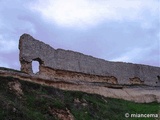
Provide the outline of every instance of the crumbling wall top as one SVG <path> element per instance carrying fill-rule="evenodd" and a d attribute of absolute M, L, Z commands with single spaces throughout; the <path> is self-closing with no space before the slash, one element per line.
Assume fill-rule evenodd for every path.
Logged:
<path fill-rule="evenodd" d="M 32 61 L 36 60 L 40 63 L 40 67 L 48 67 L 50 68 L 63 70 L 72 71 L 89 74 L 107 76 L 115 76 L 119 81 L 119 83 L 125 84 L 129 83 L 129 78 L 132 78 L 137 77 L 144 81 L 148 84 L 153 85 L 160 85 L 160 81 L 158 80 L 157 76 L 160 76 L 160 68 L 158 67 L 154 67 L 145 65 L 131 64 L 133 63 L 112 62 L 106 61 L 102 59 L 95 58 L 91 56 L 85 55 L 84 54 L 72 51 L 60 49 L 55 49 L 48 45 L 40 41 L 35 39 L 31 36 L 27 34 L 23 34 L 20 38 L 19 45 L 20 54 L 21 70 L 30 74 L 32 74 L 32 64 L 31 66 Z"/>

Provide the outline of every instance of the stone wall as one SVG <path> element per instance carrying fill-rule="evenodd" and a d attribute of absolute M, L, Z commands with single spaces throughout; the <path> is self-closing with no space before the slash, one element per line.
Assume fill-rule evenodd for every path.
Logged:
<path fill-rule="evenodd" d="M 110 77 L 112 76 L 116 78 L 118 82 L 116 83 L 121 84 L 134 84 L 134 80 L 136 85 L 137 84 L 144 84 L 152 86 L 160 86 L 160 82 L 159 78 L 160 74 L 160 68 L 146 65 L 135 64 L 129 63 L 118 62 L 114 62 L 106 61 L 102 59 L 100 59 L 80 53 L 68 50 L 59 49 L 55 49 L 48 45 L 40 41 L 35 39 L 31 36 L 27 34 L 23 34 L 20 38 L 19 45 L 20 55 L 21 71 L 25 72 L 29 74 L 33 74 L 32 67 L 32 61 L 38 61 L 40 64 L 40 68 L 39 75 L 45 75 L 44 69 L 51 68 L 49 69 L 58 70 L 69 71 L 73 73 L 77 73 L 86 74 L 93 76 L 96 75 L 104 77 L 106 76 Z"/>

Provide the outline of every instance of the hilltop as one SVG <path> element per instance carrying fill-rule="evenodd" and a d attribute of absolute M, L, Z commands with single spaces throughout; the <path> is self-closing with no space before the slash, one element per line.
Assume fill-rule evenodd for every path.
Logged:
<path fill-rule="evenodd" d="M 157 120 L 160 113 L 160 68 L 152 66 L 120 62 L 113 62 L 97 58 L 73 51 L 60 49 L 55 49 L 48 45 L 38 40 L 27 34 L 23 34 L 20 38 L 19 43 L 19 58 L 21 67 L 21 71 L 12 69 L 0 67 L 0 108 L 0 119 L 5 120 L 49 120 L 53 119 L 68 120 L 112 120 L 137 119 L 137 115 L 153 115 L 147 118 L 150 120 L 156 118 Z M 32 64 L 36 60 L 39 64 L 39 71 L 34 74 Z M 135 114 L 136 118 L 131 118 L 131 114 Z M 145 119 L 146 120 L 146 117 L 140 117 L 141 120 Z"/>
<path fill-rule="evenodd" d="M 125 118 L 125 113 L 131 113 L 129 114 L 139 113 L 152 114 L 156 114 L 160 113 L 159 103 L 155 102 L 146 104 L 142 104 L 123 100 L 119 99 L 109 98 L 94 94 L 90 94 L 82 92 L 74 91 L 66 91 L 54 88 L 54 87 L 42 85 L 35 83 L 16 78 L 12 76 L 5 76 L 0 75 L 0 119 L 5 120 L 10 120 L 8 119 L 17 120 L 46 120 L 56 119 L 65 120 L 103 120 L 120 120 L 131 119 L 129 118 Z M 21 73 L 21 71 L 13 70 L 5 68 L 0 68 L 11 72 L 15 71 Z M 151 120 L 155 118 L 147 118 Z M 143 120 L 143 118 L 139 119 Z"/>

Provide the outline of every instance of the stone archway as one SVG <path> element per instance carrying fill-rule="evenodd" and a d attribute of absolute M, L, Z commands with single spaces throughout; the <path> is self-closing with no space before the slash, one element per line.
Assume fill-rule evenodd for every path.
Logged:
<path fill-rule="evenodd" d="M 39 74 L 40 72 L 40 68 L 43 63 L 44 65 L 44 63 L 40 58 L 36 58 L 32 60 L 32 70 L 33 74 Z"/>
<path fill-rule="evenodd" d="M 40 63 L 37 61 L 32 61 L 32 70 L 34 74 L 35 74 L 39 73 Z"/>
<path fill-rule="evenodd" d="M 44 63 L 40 58 L 36 58 L 30 61 L 25 61 L 24 59 L 20 59 L 21 67 L 21 71 L 22 71 L 29 74 L 36 74 L 37 72 L 40 73 L 40 69 L 41 65 L 45 64 Z"/>

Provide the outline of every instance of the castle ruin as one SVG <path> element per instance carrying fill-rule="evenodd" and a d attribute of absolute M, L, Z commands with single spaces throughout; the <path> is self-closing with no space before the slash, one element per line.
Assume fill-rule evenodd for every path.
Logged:
<path fill-rule="evenodd" d="M 160 78 L 159 80 L 160 72 L 160 68 L 146 65 L 118 62 L 112 62 L 101 59 L 100 59 L 80 53 L 68 50 L 59 49 L 55 49 L 48 45 L 40 41 L 35 39 L 31 36 L 27 34 L 23 34 L 20 38 L 19 45 L 20 55 L 21 71 L 22 71 L 28 74 L 33 74 L 32 66 L 32 62 L 34 61 L 38 61 L 40 65 L 39 68 L 39 73 L 36 75 L 40 76 L 53 78 L 57 78 L 73 80 L 78 80 L 94 82 L 106 82 L 110 84 L 119 84 L 123 85 L 123 84 L 127 85 L 136 84 L 142 84 L 150 86 L 160 86 Z"/>

